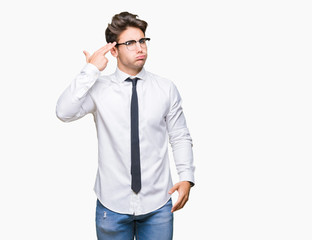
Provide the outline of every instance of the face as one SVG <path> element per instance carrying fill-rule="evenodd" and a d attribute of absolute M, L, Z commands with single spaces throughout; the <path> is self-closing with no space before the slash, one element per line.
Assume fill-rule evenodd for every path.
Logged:
<path fill-rule="evenodd" d="M 122 71 L 129 74 L 134 76 L 140 72 L 144 65 L 146 61 L 147 57 L 147 48 L 142 48 L 138 42 L 137 42 L 134 50 L 128 50 L 127 45 L 120 45 L 111 50 L 112 55 L 116 57 L 117 59 L 118 68 Z M 123 43 L 131 40 L 135 40 L 137 41 L 145 37 L 143 32 L 139 28 L 129 27 L 121 33 L 117 42 L 118 43 Z"/>

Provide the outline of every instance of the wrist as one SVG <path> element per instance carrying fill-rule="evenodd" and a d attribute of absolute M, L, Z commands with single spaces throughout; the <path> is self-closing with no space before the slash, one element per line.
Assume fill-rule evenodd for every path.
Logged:
<path fill-rule="evenodd" d="M 193 182 L 189 181 L 187 182 L 191 185 L 189 186 L 192 187 L 195 185 Z"/>

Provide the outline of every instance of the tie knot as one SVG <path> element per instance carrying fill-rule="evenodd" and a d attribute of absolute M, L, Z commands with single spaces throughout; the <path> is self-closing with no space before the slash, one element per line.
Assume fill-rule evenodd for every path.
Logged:
<path fill-rule="evenodd" d="M 133 87 L 135 87 L 137 83 L 137 79 L 138 80 L 140 79 L 136 77 L 137 78 L 132 78 L 128 77 L 125 81 L 129 81 L 130 82 L 131 80 Z"/>

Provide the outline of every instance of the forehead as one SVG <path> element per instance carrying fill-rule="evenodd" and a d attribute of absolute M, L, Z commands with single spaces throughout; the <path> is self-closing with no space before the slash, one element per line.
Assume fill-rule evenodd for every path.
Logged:
<path fill-rule="evenodd" d="M 122 32 L 119 36 L 119 41 L 122 42 L 132 40 L 138 40 L 144 37 L 144 34 L 141 29 L 133 27 L 128 27 L 127 29 Z"/>

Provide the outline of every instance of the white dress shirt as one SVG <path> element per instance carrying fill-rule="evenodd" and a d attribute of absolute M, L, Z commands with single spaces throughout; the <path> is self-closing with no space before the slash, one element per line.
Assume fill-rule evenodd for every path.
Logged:
<path fill-rule="evenodd" d="M 76 120 L 89 113 L 93 114 L 97 131 L 98 143 L 98 168 L 94 190 L 100 202 L 109 209 L 118 213 L 139 215 L 151 212 L 163 206 L 172 197 L 168 192 L 172 186 L 168 153 L 168 137 L 172 147 L 174 160 L 180 181 L 189 181 L 194 183 L 194 169 L 193 162 L 192 141 L 181 106 L 181 98 L 175 85 L 171 81 L 148 72 L 143 68 L 136 77 L 140 78 L 137 83 L 137 89 L 139 112 L 139 131 L 142 187 L 139 193 L 135 194 L 131 188 L 131 142 L 130 109 L 132 90 L 132 83 L 125 81 L 130 76 L 116 68 L 115 73 L 107 76 L 101 75 L 97 67 L 92 64 L 88 63 L 77 76 L 59 98 L 56 108 L 56 114 L 58 118 L 65 122 Z"/>

